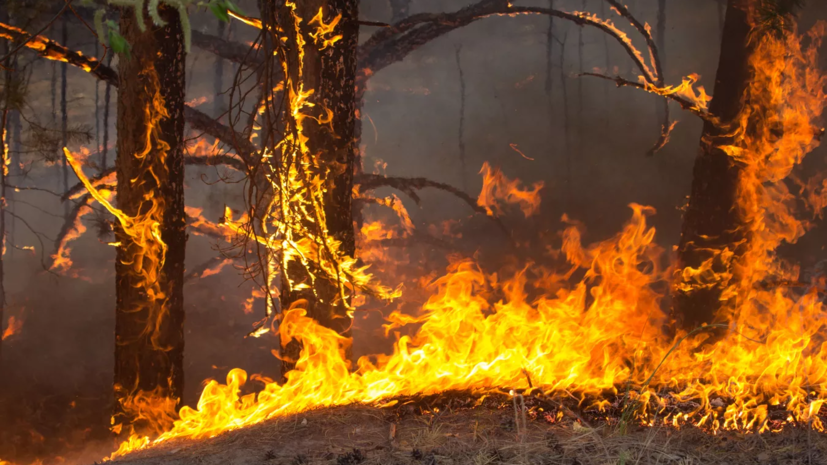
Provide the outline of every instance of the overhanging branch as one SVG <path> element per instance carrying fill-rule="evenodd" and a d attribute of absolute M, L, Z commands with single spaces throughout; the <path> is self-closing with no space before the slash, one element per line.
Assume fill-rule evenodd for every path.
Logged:
<path fill-rule="evenodd" d="M 0 22 L 0 38 L 16 42 L 25 42 L 26 46 L 45 59 L 65 62 L 84 70 L 98 78 L 116 87 L 120 84 L 117 72 L 103 64 L 94 57 L 88 57 L 79 52 L 71 50 L 43 36 L 32 36 L 24 30 Z M 200 111 L 186 104 L 184 110 L 184 117 L 191 127 L 217 139 L 226 144 L 235 148 L 240 157 L 247 163 L 252 164 L 252 156 L 257 152 L 257 148 L 248 139 Z"/>

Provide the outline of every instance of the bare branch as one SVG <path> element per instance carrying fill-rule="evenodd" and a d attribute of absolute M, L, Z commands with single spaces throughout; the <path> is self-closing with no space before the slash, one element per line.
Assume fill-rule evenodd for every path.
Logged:
<path fill-rule="evenodd" d="M 201 49 L 212 53 L 229 61 L 244 65 L 259 65 L 261 61 L 254 51 L 252 47 L 239 43 L 227 40 L 214 35 L 201 32 L 196 29 L 192 29 L 192 44 Z"/>
<path fill-rule="evenodd" d="M 478 20 L 494 16 L 513 16 L 525 14 L 541 14 L 555 17 L 572 22 L 580 26 L 590 26 L 601 30 L 615 39 L 624 49 L 647 80 L 656 85 L 657 77 L 646 64 L 642 56 L 624 33 L 616 28 L 609 22 L 587 13 L 570 13 L 554 9 L 537 7 L 514 7 L 506 0 L 484 0 L 454 12 L 435 14 L 426 13 L 411 16 L 389 27 L 378 31 L 359 48 L 359 72 L 357 78 L 357 88 L 360 96 L 364 91 L 367 79 L 380 70 L 395 62 L 402 60 L 410 53 L 426 43 L 449 32 Z"/>
<path fill-rule="evenodd" d="M 45 248 L 41 237 L 42 233 L 40 233 L 31 227 L 31 225 L 24 219 L 10 210 L 5 210 L 5 213 L 15 218 L 21 222 L 28 230 L 34 234 L 40 245 L 41 265 L 46 272 L 57 275 L 46 266 L 45 252 Z"/>

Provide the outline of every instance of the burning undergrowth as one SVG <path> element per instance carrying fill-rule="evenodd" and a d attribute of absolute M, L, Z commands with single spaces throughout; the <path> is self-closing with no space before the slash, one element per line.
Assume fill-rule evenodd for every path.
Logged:
<path fill-rule="evenodd" d="M 654 209 L 631 204 L 632 217 L 616 236 L 588 246 L 581 242 L 582 229 L 572 220 L 556 243 L 544 243 L 545 256 L 492 272 L 470 258 L 453 259 L 445 274 L 427 282 L 425 299 L 414 314 L 395 311 L 386 317 L 385 334 L 396 337 L 391 353 L 362 357 L 354 364 L 345 356 L 353 341 L 311 318 L 301 304 L 292 305 L 280 315 L 278 331 L 283 344 L 300 340 L 302 350 L 283 383 L 265 379 L 258 394 L 239 395 L 249 378 L 243 370 L 231 370 L 225 384 L 209 381 L 196 408 L 183 407 L 173 426 L 154 440 L 134 435 L 114 456 L 180 438 L 204 439 L 269 420 L 321 408 L 350 404 L 397 405 L 400 398 L 456 391 L 485 395 L 520 389 L 525 393 L 513 398 L 515 410 L 522 412 L 534 401 L 557 421 L 574 408 L 626 429 L 642 426 L 696 426 L 710 432 L 730 431 L 771 432 L 792 424 L 823 431 L 822 408 L 827 398 L 827 347 L 823 346 L 824 304 L 817 282 L 801 282 L 798 269 L 782 261 L 775 252 L 781 244 L 794 243 L 811 227 L 798 210 L 800 201 L 787 185 L 794 168 L 818 145 L 822 131 L 815 125 L 824 107 L 825 78 L 818 72 L 816 54 L 825 27 L 819 26 L 805 40 L 793 35 L 759 39 L 750 64 L 753 79 L 744 97 L 744 109 L 721 140 L 704 141 L 723 149 L 738 167 L 737 211 L 743 242 L 709 251 L 709 258 L 698 268 L 674 269 L 655 242 L 655 230 L 646 223 Z M 340 294 L 354 296 L 353 302 L 392 294 L 339 249 L 339 241 L 310 234 L 320 249 L 291 240 L 290 247 L 324 262 L 318 265 L 324 273 L 347 277 L 338 284 Z M 670 283 L 683 294 L 714 286 L 724 289 L 716 323 L 691 330 L 674 329 L 666 309 Z M 483 170 L 487 181 L 481 201 L 489 215 L 496 215 L 495 200 L 520 205 L 525 217 L 535 212 L 540 185 L 526 190 L 489 169 Z M 308 174 L 316 181 L 307 189 L 293 177 L 279 178 L 276 192 L 303 192 L 310 196 L 305 205 L 316 205 L 323 196 L 324 170 Z M 279 233 L 253 239 L 267 246 L 307 233 L 299 217 L 291 219 L 290 230 L 274 215 Z M 394 199 L 385 201 L 401 218 L 398 233 L 364 230 L 380 239 L 401 239 L 412 232 L 409 217 Z M 279 147 L 288 159 L 311 159 L 307 146 L 284 144 Z M 290 95 L 300 136 L 306 94 Z M 333 245 L 330 257 L 317 253 L 326 242 Z M 313 161 L 303 164 L 313 172 Z"/>
<path fill-rule="evenodd" d="M 447 392 L 438 395 L 403 398 L 395 407 L 379 409 L 365 406 L 339 407 L 283 417 L 204 441 L 176 441 L 122 458 L 117 462 L 138 465 L 156 463 L 161 459 L 164 463 L 243 464 L 328 464 L 403 465 L 440 464 L 474 465 L 489 464 L 599 465 L 625 463 L 684 465 L 693 463 L 764 464 L 800 464 L 819 463 L 827 454 L 826 438 L 805 428 L 788 428 L 781 432 L 758 435 L 726 430 L 712 437 L 706 431 L 690 426 L 679 430 L 671 427 L 635 427 L 620 435 L 616 418 L 597 412 L 579 410 L 576 399 L 547 399 L 540 396 L 526 396 L 515 406 L 514 397 L 507 394 L 493 394 L 482 397 L 463 392 Z"/>

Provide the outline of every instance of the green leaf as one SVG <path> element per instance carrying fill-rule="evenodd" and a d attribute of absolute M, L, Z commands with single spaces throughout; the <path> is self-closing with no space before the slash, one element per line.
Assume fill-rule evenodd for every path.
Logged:
<path fill-rule="evenodd" d="M 208 6 L 210 10 L 217 19 L 224 22 L 229 22 L 230 18 L 227 12 L 227 8 L 224 7 L 223 2 L 219 1 L 211 1 Z"/>
<path fill-rule="evenodd" d="M 125 38 L 115 29 L 109 29 L 109 42 L 112 49 L 117 53 L 125 55 L 127 59 L 131 59 L 131 46 Z"/>

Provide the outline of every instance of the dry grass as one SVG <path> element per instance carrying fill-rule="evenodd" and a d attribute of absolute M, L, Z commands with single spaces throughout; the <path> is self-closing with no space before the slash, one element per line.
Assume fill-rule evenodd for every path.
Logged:
<path fill-rule="evenodd" d="M 633 429 L 626 434 L 619 434 L 617 425 L 585 426 L 578 419 L 566 417 L 560 422 L 550 423 L 539 416 L 520 427 L 522 412 L 509 401 L 495 407 L 428 409 L 424 414 L 417 408 L 382 409 L 360 406 L 332 408 L 276 420 L 204 441 L 171 443 L 121 459 L 115 463 L 135 465 L 165 464 L 174 465 L 302 465 L 306 464 L 353 465 L 495 465 L 696 465 L 700 464 L 729 465 L 753 464 L 764 465 L 817 465 L 827 463 L 827 435 L 790 427 L 781 433 L 759 435 L 728 432 L 711 435 L 695 428 L 676 429 L 663 427 Z"/>

